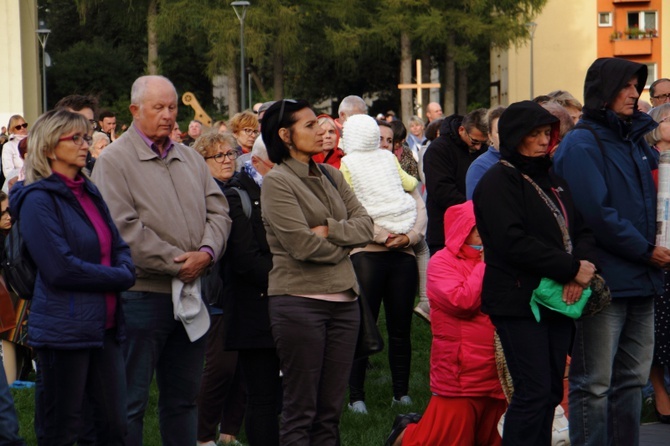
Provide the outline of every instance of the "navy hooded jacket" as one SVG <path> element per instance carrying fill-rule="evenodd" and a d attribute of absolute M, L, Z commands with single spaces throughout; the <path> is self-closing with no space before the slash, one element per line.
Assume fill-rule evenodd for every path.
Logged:
<path fill-rule="evenodd" d="M 655 244 L 656 230 L 656 191 L 651 171 L 657 167 L 658 152 L 649 147 L 643 136 L 658 126 L 650 116 L 635 110 L 631 117 L 623 120 L 608 107 L 631 78 L 638 77 L 638 93 L 643 90 L 647 75 L 647 66 L 625 60 L 613 58 L 602 58 L 596 60 L 588 70 L 584 87 L 585 105 L 580 124 L 589 126 L 595 131 L 603 145 L 602 152 L 591 130 L 578 128 L 568 133 L 561 143 L 554 158 L 554 171 L 566 180 L 574 192 L 575 205 L 595 234 L 599 265 L 614 297 L 644 297 L 663 294 L 663 272 L 648 262 Z"/>
<path fill-rule="evenodd" d="M 72 349 L 102 347 L 106 320 L 106 304 L 105 293 L 125 291 L 135 282 L 135 269 L 131 259 L 129 247 L 122 239 L 98 190 L 87 178 L 84 187 L 109 227 L 112 235 L 111 266 L 100 265 L 101 255 L 97 233 L 74 194 L 60 178 L 53 174 L 49 177 L 25 186 L 23 182 L 16 183 L 10 193 L 10 213 L 19 218 L 19 229 L 38 270 L 28 325 L 28 342 L 31 346 L 61 349 Z M 117 297 L 116 319 L 117 339 L 123 340 L 125 326 L 120 301 Z"/>

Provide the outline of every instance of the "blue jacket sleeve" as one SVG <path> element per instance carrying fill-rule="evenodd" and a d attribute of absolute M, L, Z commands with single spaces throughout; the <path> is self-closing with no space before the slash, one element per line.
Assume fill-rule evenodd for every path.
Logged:
<path fill-rule="evenodd" d="M 47 192 L 32 192 L 30 199 L 25 201 L 21 208 L 19 221 L 20 230 L 28 250 L 36 265 L 41 279 L 47 286 L 74 291 L 113 292 L 126 290 L 134 284 L 135 278 L 134 268 L 126 246 L 118 244 L 113 247 L 113 257 L 115 266 L 106 266 L 85 261 L 75 256 L 67 241 L 64 228 L 55 207 L 55 202 Z M 121 240 L 116 232 L 115 241 Z M 116 228 L 112 228 L 113 234 Z"/>

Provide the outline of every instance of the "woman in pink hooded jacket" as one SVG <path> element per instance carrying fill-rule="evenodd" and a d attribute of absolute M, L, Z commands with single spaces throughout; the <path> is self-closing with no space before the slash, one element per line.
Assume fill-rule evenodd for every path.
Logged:
<path fill-rule="evenodd" d="M 427 292 L 431 307 L 431 327 L 433 334 L 431 353 L 430 383 L 433 395 L 423 416 L 418 424 L 412 424 L 412 415 L 396 419 L 396 426 L 387 444 L 407 446 L 454 445 L 501 445 L 501 439 L 497 431 L 497 424 L 507 405 L 498 377 L 494 355 L 494 328 L 488 317 L 480 311 L 483 275 L 485 267 L 481 242 L 475 223 L 472 200 L 450 208 L 445 213 L 445 248 L 437 252 L 430 260 L 427 273 Z M 408 425 L 402 432 L 402 424 Z"/>

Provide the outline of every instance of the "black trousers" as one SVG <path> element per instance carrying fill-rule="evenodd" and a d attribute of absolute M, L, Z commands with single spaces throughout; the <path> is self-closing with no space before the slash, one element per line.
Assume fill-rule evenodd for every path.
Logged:
<path fill-rule="evenodd" d="M 384 305 L 388 340 L 387 349 L 392 378 L 393 396 L 397 399 L 408 394 L 411 359 L 411 339 L 410 334 L 414 302 L 417 290 L 418 274 L 416 258 L 412 255 L 400 252 L 389 251 L 387 252 L 359 252 L 351 257 L 361 289 L 361 296 L 367 303 L 376 319 L 383 301 Z M 351 402 L 365 400 L 364 386 L 366 371 L 367 359 L 361 359 L 354 362 L 349 384 Z"/>
<path fill-rule="evenodd" d="M 245 349 L 239 350 L 238 358 L 241 364 L 247 393 L 247 404 L 245 416 L 245 429 L 249 446 L 279 446 L 279 421 L 278 417 L 281 407 L 281 384 L 279 360 L 275 348 L 265 349 Z"/>
<path fill-rule="evenodd" d="M 575 323 L 569 318 L 558 315 L 547 317 L 543 317 L 540 323 L 533 318 L 490 316 L 499 335 L 514 387 L 514 393 L 506 414 L 503 436 L 503 445 L 551 446 L 552 428 L 555 407 L 560 403 L 563 397 L 563 380 L 566 360 Z"/>

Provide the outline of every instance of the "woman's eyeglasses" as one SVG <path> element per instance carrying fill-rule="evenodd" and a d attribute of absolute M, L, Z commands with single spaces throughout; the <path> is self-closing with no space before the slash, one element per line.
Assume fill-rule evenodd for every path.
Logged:
<path fill-rule="evenodd" d="M 22 129 L 27 129 L 28 125 L 28 123 L 24 122 L 24 123 L 14 126 L 14 130 L 16 131 L 20 131 Z"/>
<path fill-rule="evenodd" d="M 252 128 L 243 128 L 242 131 L 248 136 L 258 136 L 260 132 L 259 131 Z"/>
<path fill-rule="evenodd" d="M 78 146 L 82 146 L 85 141 L 89 147 L 92 143 L 92 137 L 89 135 L 85 135 L 75 134 L 75 135 L 64 137 L 59 138 L 59 141 L 67 141 L 71 140 L 72 142 Z"/>
<path fill-rule="evenodd" d="M 222 163 L 224 162 L 226 157 L 232 161 L 236 160 L 237 159 L 239 155 L 237 151 L 231 151 L 226 153 L 220 152 L 216 154 L 211 156 L 205 157 L 205 160 L 211 159 L 215 159 L 213 160 L 218 163 Z"/>

